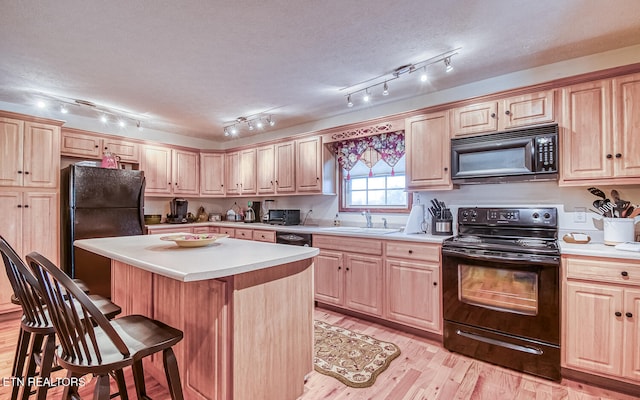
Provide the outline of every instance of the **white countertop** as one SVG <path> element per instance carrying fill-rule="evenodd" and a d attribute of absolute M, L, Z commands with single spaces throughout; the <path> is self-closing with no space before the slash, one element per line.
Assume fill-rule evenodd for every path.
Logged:
<path fill-rule="evenodd" d="M 201 223 L 173 224 L 161 224 L 147 225 L 147 228 L 155 230 L 162 229 L 173 229 L 177 227 L 185 227 L 189 228 L 194 227 L 210 226 L 227 227 L 246 229 L 259 229 L 286 232 L 316 234 L 355 237 L 383 239 L 391 240 L 414 241 L 432 243 L 441 243 L 450 236 L 443 236 L 427 234 L 405 234 L 401 232 L 388 233 L 384 234 L 375 234 L 369 233 L 365 234 L 361 234 L 350 232 L 343 232 L 332 230 L 332 227 L 293 225 L 289 226 L 260 223 L 228 222 L 203 222 Z"/>
<path fill-rule="evenodd" d="M 618 250 L 613 246 L 606 245 L 601 242 L 592 242 L 585 244 L 566 243 L 560 238 L 558 242 L 560 249 L 562 255 L 574 255 L 589 256 L 628 259 L 631 259 L 640 261 L 640 252 Z"/>
<path fill-rule="evenodd" d="M 185 282 L 220 278 L 271 267 L 314 257 L 320 253 L 318 249 L 310 247 L 294 246 L 227 238 L 221 239 L 206 247 L 190 248 L 178 247 L 175 243 L 159 240 L 162 234 L 75 240 L 74 245 L 83 249 L 154 273 Z"/>

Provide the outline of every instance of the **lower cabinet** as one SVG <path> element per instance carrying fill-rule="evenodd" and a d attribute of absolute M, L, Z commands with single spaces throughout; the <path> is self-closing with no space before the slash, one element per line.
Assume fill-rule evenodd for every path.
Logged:
<path fill-rule="evenodd" d="M 368 239 L 313 235 L 313 246 L 321 249 L 315 261 L 315 300 L 319 303 L 330 305 L 374 316 L 434 333 L 442 334 L 442 319 L 440 287 L 440 244 L 397 241 L 382 241 L 378 239 Z"/>
<path fill-rule="evenodd" d="M 380 240 L 374 240 L 333 236 L 313 235 L 313 246 L 321 249 L 315 261 L 315 299 L 321 302 L 363 313 L 381 317 L 383 312 L 383 277 L 382 244 Z"/>
<path fill-rule="evenodd" d="M 561 346 L 563 354 L 563 367 L 637 384 L 640 382 L 640 301 L 640 261 L 606 258 L 565 256 L 562 263 L 564 279 L 563 295 L 563 342 Z"/>

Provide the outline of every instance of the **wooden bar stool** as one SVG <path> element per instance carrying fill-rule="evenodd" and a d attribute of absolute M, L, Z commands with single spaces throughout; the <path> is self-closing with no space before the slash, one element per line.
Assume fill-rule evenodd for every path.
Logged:
<path fill-rule="evenodd" d="M 56 352 L 57 362 L 68 371 L 67 377 L 71 380 L 90 373 L 97 377 L 94 393 L 94 400 L 109 400 L 109 373 L 132 365 L 138 398 L 146 399 L 142 359 L 155 353 L 162 352 L 164 368 L 172 400 L 184 400 L 177 362 L 172 347 L 183 338 L 183 332 L 158 321 L 139 315 L 129 315 L 109 321 L 68 276 L 42 255 L 33 252 L 25 257 L 36 277 L 50 314 L 61 346 Z M 69 398 L 77 388 L 73 387 L 66 387 L 62 398 Z M 69 307 L 69 301 L 77 302 L 81 307 Z M 95 321 L 95 325 L 86 321 Z"/>
<path fill-rule="evenodd" d="M 55 330 L 50 320 L 50 316 L 43 300 L 39 292 L 39 284 L 30 269 L 25 265 L 12 247 L 0 235 L 0 251 L 10 283 L 14 292 L 15 303 L 21 306 L 23 313 L 21 321 L 20 331 L 12 368 L 12 376 L 15 378 L 11 396 L 12 400 L 22 399 L 27 400 L 31 393 L 31 385 L 29 381 L 36 377 L 43 379 L 48 379 L 53 371 L 61 369 L 54 366 L 55 336 Z M 108 318 L 113 318 L 122 311 L 119 306 L 100 296 L 90 296 L 97 308 Z M 49 386 L 41 385 L 36 389 L 37 399 L 45 400 Z M 118 374 L 123 378 L 119 384 L 124 387 L 124 380 L 121 370 Z M 19 393 L 22 386 L 22 395 L 19 397 Z M 39 366 L 39 372 L 35 372 Z"/>

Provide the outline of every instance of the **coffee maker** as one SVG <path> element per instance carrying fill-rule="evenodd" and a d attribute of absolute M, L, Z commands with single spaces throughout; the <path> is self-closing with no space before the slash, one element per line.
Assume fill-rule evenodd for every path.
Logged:
<path fill-rule="evenodd" d="M 167 214 L 166 223 L 187 223 L 188 203 L 187 199 L 181 198 L 173 198 L 170 202 L 170 214 Z"/>
<path fill-rule="evenodd" d="M 249 201 L 248 203 L 248 207 L 245 213 L 245 217 L 244 222 L 259 222 L 261 221 L 260 216 L 261 209 L 260 204 L 260 202 L 253 201 Z"/>

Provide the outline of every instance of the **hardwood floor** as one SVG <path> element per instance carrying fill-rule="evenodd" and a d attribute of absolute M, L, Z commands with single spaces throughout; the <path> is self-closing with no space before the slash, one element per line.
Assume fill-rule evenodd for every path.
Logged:
<path fill-rule="evenodd" d="M 565 399 L 588 400 L 604 399 L 621 400 L 632 400 L 638 398 L 569 380 L 557 383 L 515 372 L 449 352 L 436 342 L 382 326 L 322 309 L 316 309 L 314 318 L 394 343 L 401 348 L 402 354 L 377 379 L 376 383 L 370 388 L 359 389 L 349 388 L 333 378 L 314 372 L 310 376 L 305 386 L 305 392 L 299 400 L 339 400 L 343 399 L 358 400 L 436 400 L 465 399 L 482 400 L 543 399 L 554 400 Z M 19 324 L 18 318 L 0 320 L 0 399 L 9 399 L 11 388 L 6 381 L 10 376 Z M 155 400 L 170 400 L 168 392 L 155 380 L 147 379 L 147 393 Z M 136 399 L 131 371 L 125 371 L 130 399 Z M 79 390 L 83 398 L 91 398 L 93 381 Z M 49 391 L 48 399 L 59 399 L 61 394 L 60 387 Z"/>

